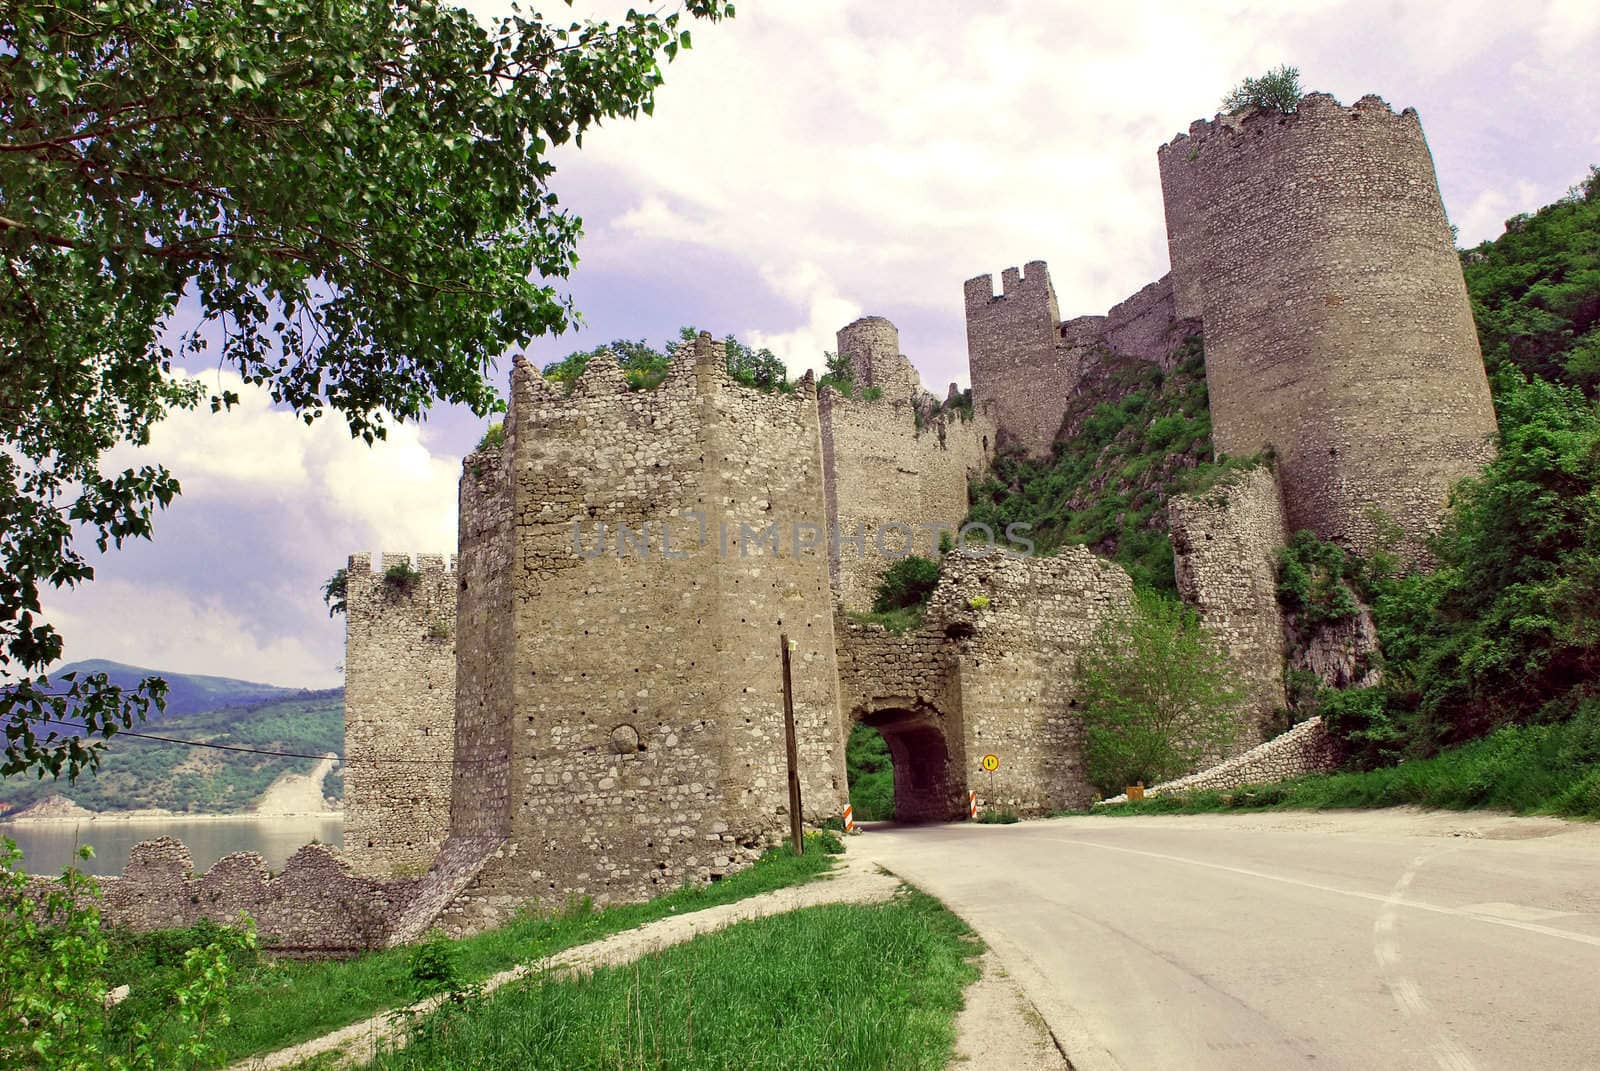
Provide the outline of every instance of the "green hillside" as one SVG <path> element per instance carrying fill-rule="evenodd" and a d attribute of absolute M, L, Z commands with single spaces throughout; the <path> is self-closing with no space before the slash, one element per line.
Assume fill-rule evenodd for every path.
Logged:
<path fill-rule="evenodd" d="M 119 811 L 148 808 L 210 813 L 244 812 L 273 780 L 285 772 L 308 773 L 316 760 L 283 758 L 119 735 L 111 739 L 97 775 L 85 775 L 76 782 L 16 777 L 0 780 L 0 802 L 18 808 L 57 793 L 93 811 Z M 170 713 L 158 723 L 139 726 L 135 731 L 242 748 L 314 755 L 343 752 L 343 689 L 316 691 L 280 689 L 291 697 L 184 713 Z M 226 700 L 258 686 L 222 678 L 195 678 L 167 674 L 168 682 L 200 680 Z M 324 790 L 337 795 L 339 780 L 330 776 Z M 152 672 L 123 667 L 141 675 Z"/>

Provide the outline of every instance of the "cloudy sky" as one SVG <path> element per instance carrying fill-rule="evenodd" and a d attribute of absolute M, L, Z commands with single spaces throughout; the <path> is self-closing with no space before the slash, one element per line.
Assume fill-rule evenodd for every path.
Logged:
<path fill-rule="evenodd" d="M 1066 316 L 1101 312 L 1168 269 L 1155 149 L 1211 112 L 1229 85 L 1283 61 L 1300 67 L 1304 84 L 1351 102 L 1369 91 L 1421 112 L 1449 212 L 1465 245 L 1498 235 L 1506 217 L 1553 201 L 1600 159 L 1600 89 L 1592 63 L 1600 51 L 1600 6 L 1589 0 L 1350 3 L 1079 3 L 1056 0 L 742 0 L 736 21 L 695 29 L 695 48 L 669 67 L 653 120 L 604 126 L 557 160 L 556 192 L 586 220 L 581 264 L 570 286 L 587 321 L 579 334 L 537 342 L 528 352 L 538 363 L 621 336 L 661 341 L 685 323 L 772 347 L 796 372 L 818 364 L 838 328 L 863 313 L 889 316 L 930 388 L 966 379 L 960 283 L 967 277 L 1046 258 Z M 482 428 L 468 413 L 441 412 L 372 449 L 351 442 L 332 419 L 309 429 L 247 390 L 245 407 L 228 415 L 180 414 L 159 427 L 147 452 L 175 470 L 185 494 L 158 522 L 156 540 L 100 560 L 96 582 L 46 605 L 68 640 L 68 659 L 103 657 L 163 669 L 323 687 L 341 682 L 342 622 L 328 620 L 317 587 L 354 550 L 449 551 L 455 544 L 455 475 Z M 467 6 L 488 17 L 508 4 L 476 0 Z M 614 14 L 627 5 L 595 3 L 577 9 Z"/>

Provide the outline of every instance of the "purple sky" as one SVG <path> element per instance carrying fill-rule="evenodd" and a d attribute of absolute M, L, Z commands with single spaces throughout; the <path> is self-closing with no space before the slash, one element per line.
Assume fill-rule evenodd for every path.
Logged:
<path fill-rule="evenodd" d="M 961 281 L 1040 257 L 1049 261 L 1064 316 L 1099 313 L 1167 270 L 1155 150 L 1197 118 L 1210 116 L 1229 85 L 1284 61 L 1301 67 L 1303 84 L 1351 102 L 1369 91 L 1421 112 L 1448 209 L 1465 245 L 1498 235 L 1507 216 L 1553 201 L 1600 159 L 1600 91 L 1592 61 L 1600 52 L 1600 6 L 1589 0 L 1510 4 L 1463 0 L 1446 3 L 1077 4 L 1034 0 L 977 5 L 946 0 L 746 0 L 734 22 L 695 28 L 695 48 L 669 67 L 653 120 L 605 126 L 557 157 L 556 191 L 586 222 L 572 291 L 587 321 L 581 332 L 534 343 L 528 354 L 538 363 L 621 336 L 661 342 L 685 323 L 772 347 L 795 372 L 818 365 L 837 328 L 865 313 L 889 316 L 930 389 L 966 379 Z M 250 392 L 232 415 L 181 414 L 158 429 L 148 450 L 180 476 L 185 494 L 158 522 L 156 540 L 104 558 L 94 584 L 46 603 L 68 640 L 67 659 L 103 657 L 165 669 L 318 687 L 341 682 L 342 621 L 329 621 L 316 589 L 355 550 L 451 551 L 459 459 L 482 431 L 471 414 L 443 411 L 372 449 L 351 442 L 331 419 L 310 430 Z M 613 16 L 627 4 L 578 3 L 578 12 Z M 479 0 L 467 5 L 484 16 L 508 5 Z M 110 460 L 119 468 L 137 456 L 124 450 Z"/>

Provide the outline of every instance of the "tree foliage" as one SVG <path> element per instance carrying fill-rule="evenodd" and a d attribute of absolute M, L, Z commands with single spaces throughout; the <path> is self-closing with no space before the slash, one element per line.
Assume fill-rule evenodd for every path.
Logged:
<path fill-rule="evenodd" d="M 157 1071 L 208 1066 L 212 1057 L 211 1031 L 228 1023 L 228 983 L 238 958 L 255 955 L 256 937 L 248 919 L 240 929 L 208 928 L 208 941 L 187 948 L 175 968 L 140 976 L 128 1003 L 107 1008 L 112 947 L 101 925 L 96 884 L 73 867 L 37 898 L 29 892 L 29 879 L 20 870 L 21 855 L 12 841 L 0 837 L 0 1018 L 7 1024 L 0 1036 L 0 1067 L 44 1071 Z"/>
<path fill-rule="evenodd" d="M 489 374 L 499 354 L 567 325 L 574 310 L 557 288 L 575 263 L 580 224 L 552 192 L 550 152 L 604 120 L 650 112 L 665 58 L 692 43 L 684 16 L 714 20 L 733 14 L 721 0 L 685 0 L 684 12 L 628 15 L 618 23 L 557 23 L 517 12 L 489 26 L 438 0 L 258 0 L 234 5 L 165 0 L 31 0 L 0 5 L 0 482 L 0 719 L 7 735 L 4 771 L 77 772 L 94 764 L 98 742 L 161 700 L 158 679 L 126 693 L 93 676 L 62 683 L 42 674 L 62 653 L 62 637 L 41 617 L 40 588 L 78 585 L 94 575 L 74 540 L 86 535 L 102 549 L 151 534 L 152 517 L 180 491 L 175 476 L 157 465 L 102 475 L 100 460 L 117 443 L 147 443 L 151 426 L 173 407 L 225 409 L 236 399 L 184 377 L 185 361 L 226 365 L 311 422 L 332 411 L 368 442 L 384 437 L 386 420 L 415 420 L 437 398 L 487 413 L 498 405 Z M 42 730 L 44 720 L 71 714 L 88 732 Z"/>
<path fill-rule="evenodd" d="M 1463 253 L 1463 266 L 1487 366 L 1491 374 L 1515 370 L 1553 382 L 1579 387 L 1592 399 L 1600 392 L 1600 167 L 1592 167 L 1589 176 L 1565 198 L 1532 214 L 1512 218 L 1502 236 Z"/>
<path fill-rule="evenodd" d="M 1084 756 L 1089 780 L 1104 792 L 1115 793 L 1136 782 L 1155 783 L 1187 773 L 1221 752 L 1236 738 L 1242 694 L 1234 685 L 1235 670 L 1206 635 L 1195 613 L 1181 603 L 1151 591 L 1140 591 L 1127 612 L 1106 619 L 1080 657 L 1075 672 L 1079 707 L 1085 728 Z"/>
<path fill-rule="evenodd" d="M 1499 377 L 1500 453 L 1484 472 L 1459 486 L 1444 528 L 1433 544 L 1437 570 L 1378 585 L 1377 618 L 1385 658 L 1389 716 L 1400 719 L 1410 753 L 1423 753 L 1482 734 L 1501 724 L 1566 717 L 1584 698 L 1600 695 L 1600 406 L 1576 389 L 1506 372 Z"/>
<path fill-rule="evenodd" d="M 1258 77 L 1247 77 L 1227 94 L 1221 102 L 1222 111 L 1231 113 L 1252 106 L 1263 110 L 1290 113 L 1295 111 L 1303 95 L 1299 79 L 1299 68 L 1281 65 Z"/>

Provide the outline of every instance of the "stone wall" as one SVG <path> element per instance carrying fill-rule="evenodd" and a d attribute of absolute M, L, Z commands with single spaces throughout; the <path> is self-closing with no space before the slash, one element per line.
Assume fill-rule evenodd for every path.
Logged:
<path fill-rule="evenodd" d="M 785 631 L 794 643 L 796 709 L 808 816 L 837 814 L 845 795 L 826 539 L 795 549 L 795 522 L 809 522 L 800 538 L 822 535 L 825 513 L 816 389 L 808 376 L 792 394 L 762 394 L 729 381 L 721 345 L 704 336 L 675 353 L 667 380 L 657 390 L 629 392 L 614 360 L 593 359 L 569 394 L 520 361 L 514 369 L 507 432 L 511 566 L 493 578 L 509 600 L 509 624 L 485 640 L 484 663 L 503 667 L 511 690 L 485 707 L 484 726 L 504 740 L 512 773 L 506 842 L 449 913 L 471 927 L 501 916 L 524 899 L 556 904 L 581 894 L 601 902 L 638 899 L 741 867 L 788 828 L 778 638 Z"/>
<path fill-rule="evenodd" d="M 1346 109 L 1325 94 L 1310 94 L 1293 115 L 1256 111 L 1199 122 L 1159 151 L 1177 316 L 1202 318 L 1216 449 L 1242 457 L 1273 447 L 1277 454 L 1290 531 L 1306 528 L 1361 552 L 1370 550 L 1378 529 L 1374 508 L 1393 517 L 1416 539 L 1437 528 L 1451 485 L 1492 457 L 1495 419 L 1461 269 L 1439 194 L 1433 163 L 1415 110 L 1396 113 L 1373 95 Z"/>
<path fill-rule="evenodd" d="M 1197 608 L 1206 629 L 1232 660 L 1249 703 L 1234 750 L 1242 751 L 1258 744 L 1268 724 L 1286 704 L 1283 673 L 1284 620 L 1277 598 L 1277 551 L 1286 543 L 1278 485 L 1273 470 L 1263 467 L 1239 473 L 1207 492 L 1196 496 L 1176 495 L 1167 503 L 1178 590 L 1185 601 Z"/>
<path fill-rule="evenodd" d="M 1170 273 L 1156 282 L 1149 284 L 1112 308 L 1103 319 L 1098 332 L 1100 341 L 1115 353 L 1149 361 L 1169 370 L 1173 365 L 1173 355 L 1187 336 L 1199 332 L 1198 320 L 1180 320 L 1176 315 L 1172 277 Z"/>
<path fill-rule="evenodd" d="M 963 743 L 971 783 L 986 806 L 1008 807 L 1027 814 L 1086 807 L 1093 793 L 1082 766 L 1082 723 L 1074 708 L 1074 673 L 1078 656 L 1106 616 L 1127 609 L 1132 599 L 1132 581 L 1120 567 L 1078 546 L 1068 546 L 1052 557 L 969 556 L 958 554 L 946 558 L 944 575 L 927 608 L 930 622 L 954 643 Z M 1000 768 L 992 777 L 976 772 L 976 763 L 989 752 L 1000 758 Z"/>
<path fill-rule="evenodd" d="M 95 878 L 101 890 L 100 911 L 105 923 L 138 931 L 188 927 L 202 920 L 234 925 L 242 914 L 251 916 L 265 945 L 279 952 L 298 955 L 339 954 L 380 947 L 388 941 L 391 923 L 412 899 L 420 883 L 417 879 L 387 881 L 354 875 L 331 847 L 309 844 L 292 855 L 280 873 L 273 875 L 258 852 L 239 852 L 220 859 L 204 875 L 195 875 L 189 848 L 174 838 L 164 837 L 134 845 L 122 876 Z M 31 877 L 30 893 L 42 898 L 58 878 Z"/>
<path fill-rule="evenodd" d="M 1206 770 L 1145 789 L 1146 797 L 1177 794 L 1183 792 L 1232 789 L 1250 785 L 1271 783 L 1314 773 L 1330 772 L 1337 767 L 1335 744 L 1322 725 L 1320 718 L 1312 718 L 1297 725 L 1287 732 Z M 1127 802 L 1127 796 L 1121 795 L 1103 801 L 1108 804 Z"/>
<path fill-rule="evenodd" d="M 1011 267 L 1002 272 L 1002 294 L 995 296 L 992 275 L 980 275 L 964 283 L 969 362 L 975 404 L 992 404 L 1003 445 L 1012 442 L 1031 455 L 1048 455 L 1066 405 L 1077 383 L 1078 349 L 1062 343 L 1059 307 L 1045 262 L 1029 262 L 1023 272 Z"/>
<path fill-rule="evenodd" d="M 443 555 L 422 555 L 415 567 L 421 575 L 413 584 L 398 583 L 373 570 L 370 555 L 357 553 L 348 560 L 346 604 L 344 795 L 346 857 L 360 873 L 378 876 L 419 874 L 428 868 L 449 827 L 455 725 L 456 659 L 456 578 L 453 560 L 448 569 Z M 383 554 L 382 570 L 413 565 L 409 554 Z"/>
<path fill-rule="evenodd" d="M 987 468 L 997 433 L 991 407 L 978 407 L 970 420 L 948 410 L 919 423 L 916 398 L 904 377 L 896 377 L 896 393 L 887 388 L 876 400 L 861 398 L 859 377 L 856 398 L 847 398 L 826 387 L 819 392 L 818 413 L 825 474 L 826 518 L 830 535 L 836 528 L 844 538 L 830 539 L 829 558 L 834 593 L 848 608 L 869 610 L 881 573 L 906 553 L 937 556 L 941 528 L 953 536 L 968 511 L 967 479 Z M 870 318 L 851 325 L 839 333 L 840 353 L 876 352 L 876 368 L 898 368 L 883 355 L 898 349 L 884 340 L 895 331 L 886 319 Z M 880 341 L 872 352 L 857 337 L 865 325 Z M 895 351 L 896 361 L 910 365 Z"/>

